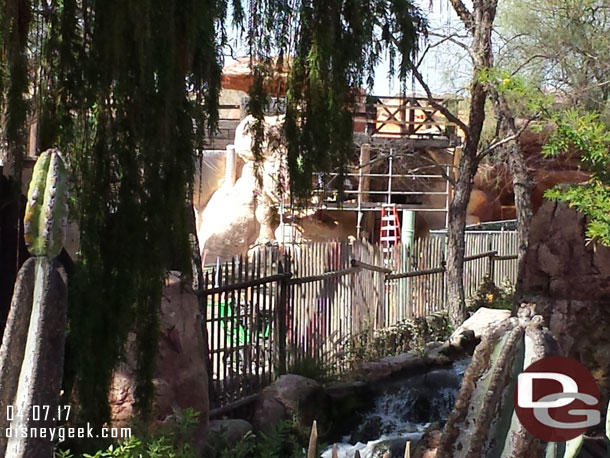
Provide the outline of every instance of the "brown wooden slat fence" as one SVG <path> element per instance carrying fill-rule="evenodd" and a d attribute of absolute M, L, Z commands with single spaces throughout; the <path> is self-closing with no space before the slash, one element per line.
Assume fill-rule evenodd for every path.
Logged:
<path fill-rule="evenodd" d="M 203 289 L 197 291 L 206 321 L 211 382 L 211 402 L 217 413 L 232 405 L 249 399 L 278 375 L 284 373 L 296 364 L 309 359 L 317 362 L 330 373 L 340 373 L 350 369 L 347 359 L 343 357 L 344 345 L 349 338 L 366 331 L 377 331 L 399 323 L 409 318 L 419 317 L 446 310 L 444 239 L 440 236 L 415 240 L 411 246 L 398 246 L 391 259 L 385 259 L 380 247 L 366 243 L 330 242 L 283 246 L 267 246 L 254 250 L 252 254 L 205 270 Z M 504 275 L 514 280 L 516 273 L 516 238 L 510 231 L 489 237 L 468 236 L 465 270 L 466 294 L 472 294 L 485 275 L 490 275 L 497 281 Z"/>

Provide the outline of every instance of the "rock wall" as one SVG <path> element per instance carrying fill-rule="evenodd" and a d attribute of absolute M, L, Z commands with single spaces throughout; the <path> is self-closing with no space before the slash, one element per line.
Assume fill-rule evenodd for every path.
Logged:
<path fill-rule="evenodd" d="M 172 273 L 164 286 L 160 314 L 160 335 L 154 380 L 155 392 L 153 403 L 153 419 L 157 422 L 163 422 L 177 411 L 192 408 L 200 413 L 200 422 L 196 432 L 198 444 L 203 445 L 207 430 L 209 406 L 206 361 L 198 298 L 180 279 L 176 274 Z M 134 412 L 135 374 L 135 353 L 131 347 L 128 351 L 126 362 L 117 367 L 114 376 L 110 396 L 111 417 L 114 426 L 127 426 Z M 133 345 L 132 339 L 129 345 Z"/>
<path fill-rule="evenodd" d="M 529 295 L 540 295 L 554 299 L 587 300 L 595 300 L 610 301 L 610 248 L 587 242 L 585 236 L 585 217 L 565 204 L 546 201 L 539 210 L 532 222 L 529 245 L 519 276 L 519 289 Z"/>
<path fill-rule="evenodd" d="M 535 313 L 543 316 L 551 332 L 559 343 L 561 354 L 576 359 L 585 365 L 597 379 L 603 396 L 602 406 L 610 393 L 610 248 L 586 242 L 585 233 L 585 217 L 565 204 L 546 201 L 533 219 L 530 236 L 529 247 L 519 273 L 518 290 L 521 301 L 535 303 Z"/>
<path fill-rule="evenodd" d="M 533 183 L 532 196 L 532 204 L 534 212 L 544 203 L 543 195 L 546 190 L 563 183 L 579 183 L 588 180 L 588 174 L 581 170 L 579 155 L 572 153 L 553 158 L 546 158 L 542 156 L 541 151 L 552 127 L 548 126 L 544 131 L 538 133 L 528 129 L 521 134 L 520 143 L 530 174 Z M 491 165 L 481 165 L 474 179 L 473 189 L 468 207 L 468 224 L 476 224 L 481 222 L 514 219 L 516 215 L 514 205 L 514 193 L 511 175 L 508 164 L 502 162 Z"/>

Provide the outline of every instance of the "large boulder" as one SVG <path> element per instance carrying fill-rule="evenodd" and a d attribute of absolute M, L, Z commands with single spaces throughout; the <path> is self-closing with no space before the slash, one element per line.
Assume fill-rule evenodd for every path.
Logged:
<path fill-rule="evenodd" d="M 610 248 L 587 242 L 585 235 L 585 216 L 565 204 L 546 201 L 533 219 L 530 231 L 529 246 L 520 270 L 518 280 L 518 291 L 528 295 L 539 295 L 551 298 L 581 300 L 610 300 Z"/>
<path fill-rule="evenodd" d="M 161 424 L 177 412 L 190 407 L 200 414 L 196 435 L 200 445 L 204 441 L 207 429 L 209 408 L 208 389 L 208 379 L 201 318 L 198 298 L 181 280 L 177 274 L 171 273 L 164 287 L 159 319 L 160 332 L 154 380 L 153 419 Z M 136 362 L 131 339 L 126 361 L 116 368 L 110 394 L 110 402 L 112 422 L 114 426 L 125 426 L 129 424 L 134 413 L 135 373 Z"/>
<path fill-rule="evenodd" d="M 258 163 L 255 159 L 253 149 L 253 118 L 249 116 L 240 122 L 235 133 L 234 147 L 239 160 L 245 163 L 235 184 L 224 183 L 206 200 L 207 194 L 215 185 L 214 180 L 216 175 L 212 174 L 212 184 L 207 184 L 196 196 L 199 200 L 195 202 L 197 214 L 197 231 L 203 259 L 214 261 L 218 258 L 223 262 L 235 256 L 247 254 L 250 247 L 256 244 L 263 244 L 275 240 L 275 230 L 279 224 L 276 208 L 279 206 L 283 164 L 284 150 L 279 141 L 280 117 L 265 117 L 264 127 L 266 140 L 261 144 L 261 156 Z"/>
<path fill-rule="evenodd" d="M 242 175 L 236 182 L 234 186 L 225 185 L 215 192 L 202 212 L 198 224 L 198 238 L 202 253 L 202 260 L 214 262 L 218 257 L 222 261 L 230 260 L 235 255 L 245 254 L 249 248 L 257 239 L 260 226 L 255 216 L 256 204 L 256 197 L 254 192 L 257 186 L 252 164 L 246 164 L 242 171 Z"/>
<path fill-rule="evenodd" d="M 483 335 L 487 330 L 496 326 L 503 321 L 509 318 L 511 313 L 509 310 L 493 309 L 482 307 L 456 329 L 450 337 L 449 341 L 452 345 L 461 346 L 464 335 L 471 336 L 479 341 Z"/>
<path fill-rule="evenodd" d="M 296 415 L 301 423 L 308 426 L 312 424 L 313 420 L 317 420 L 318 424 L 326 422 L 325 413 L 328 409 L 331 399 L 322 386 L 315 381 L 299 375 L 287 374 L 278 378 L 275 382 L 264 389 L 259 398 L 255 407 L 254 420 L 253 424 L 255 431 L 269 431 L 280 421 L 291 418 Z"/>
<path fill-rule="evenodd" d="M 471 192 L 467 208 L 467 224 L 477 224 L 484 221 L 490 221 L 501 214 L 501 206 L 497 196 L 492 190 L 483 190 L 474 188 Z"/>
<path fill-rule="evenodd" d="M 529 246 L 519 273 L 517 286 L 520 300 L 534 304 L 535 312 L 543 316 L 551 332 L 558 342 L 562 354 L 580 361 L 593 373 L 600 386 L 603 406 L 610 395 L 610 300 L 610 248 L 587 242 L 585 234 L 585 217 L 565 204 L 546 201 L 533 219 L 530 233 Z"/>
<path fill-rule="evenodd" d="M 210 420 L 209 425 L 209 430 L 210 436 L 215 434 L 224 436 L 225 441 L 231 444 L 236 443 L 245 437 L 248 433 L 252 432 L 252 426 L 248 421 L 241 419 L 222 419 L 218 420 Z"/>

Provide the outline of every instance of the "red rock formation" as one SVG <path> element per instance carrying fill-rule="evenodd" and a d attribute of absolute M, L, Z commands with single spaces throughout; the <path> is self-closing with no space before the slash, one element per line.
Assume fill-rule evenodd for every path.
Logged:
<path fill-rule="evenodd" d="M 238 59 L 224 67 L 222 74 L 222 89 L 228 89 L 239 90 L 248 93 L 253 81 L 253 77 L 250 68 L 250 57 L 243 57 Z M 274 77 L 267 81 L 266 88 L 269 93 L 275 96 L 284 96 L 286 91 L 286 87 L 287 71 L 282 71 L 275 75 Z"/>
<path fill-rule="evenodd" d="M 543 202 L 544 192 L 558 184 L 583 182 L 588 178 L 588 174 L 580 169 L 579 155 L 571 151 L 559 158 L 544 158 L 541 153 L 543 145 L 550 129 L 539 133 L 527 129 L 521 136 L 521 145 L 534 182 L 534 187 L 532 191 L 532 203 L 534 212 L 538 211 Z M 474 180 L 474 186 L 468 208 L 468 224 L 474 224 L 481 222 L 514 219 L 515 215 L 512 177 L 506 163 L 480 166 Z"/>
<path fill-rule="evenodd" d="M 162 423 L 177 411 L 191 408 L 200 413 L 198 426 L 195 431 L 197 444 L 202 445 L 207 431 L 209 406 L 206 361 L 198 297 L 180 279 L 176 274 L 171 273 L 163 290 L 159 318 L 160 334 L 154 379 L 155 393 L 153 401 L 153 418 L 156 423 Z M 109 399 L 113 426 L 121 427 L 129 424 L 134 413 L 135 375 L 136 364 L 132 338 L 130 343 L 126 361 L 115 370 Z"/>

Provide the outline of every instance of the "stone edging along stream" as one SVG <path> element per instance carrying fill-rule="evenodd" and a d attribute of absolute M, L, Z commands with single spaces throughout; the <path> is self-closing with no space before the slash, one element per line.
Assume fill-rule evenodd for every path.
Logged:
<path fill-rule="evenodd" d="M 303 426 L 309 426 L 315 419 L 321 427 L 339 422 L 349 422 L 357 413 L 367 409 L 370 403 L 375 386 L 398 377 L 417 374 L 438 367 L 447 366 L 464 354 L 461 350 L 448 344 L 428 344 L 427 354 L 405 353 L 384 358 L 378 361 L 363 363 L 355 371 L 345 375 L 341 380 L 323 386 L 311 379 L 292 374 L 283 375 L 262 391 L 255 402 L 252 418 L 254 431 L 269 431 L 275 425 L 284 419 L 297 418 Z"/>

